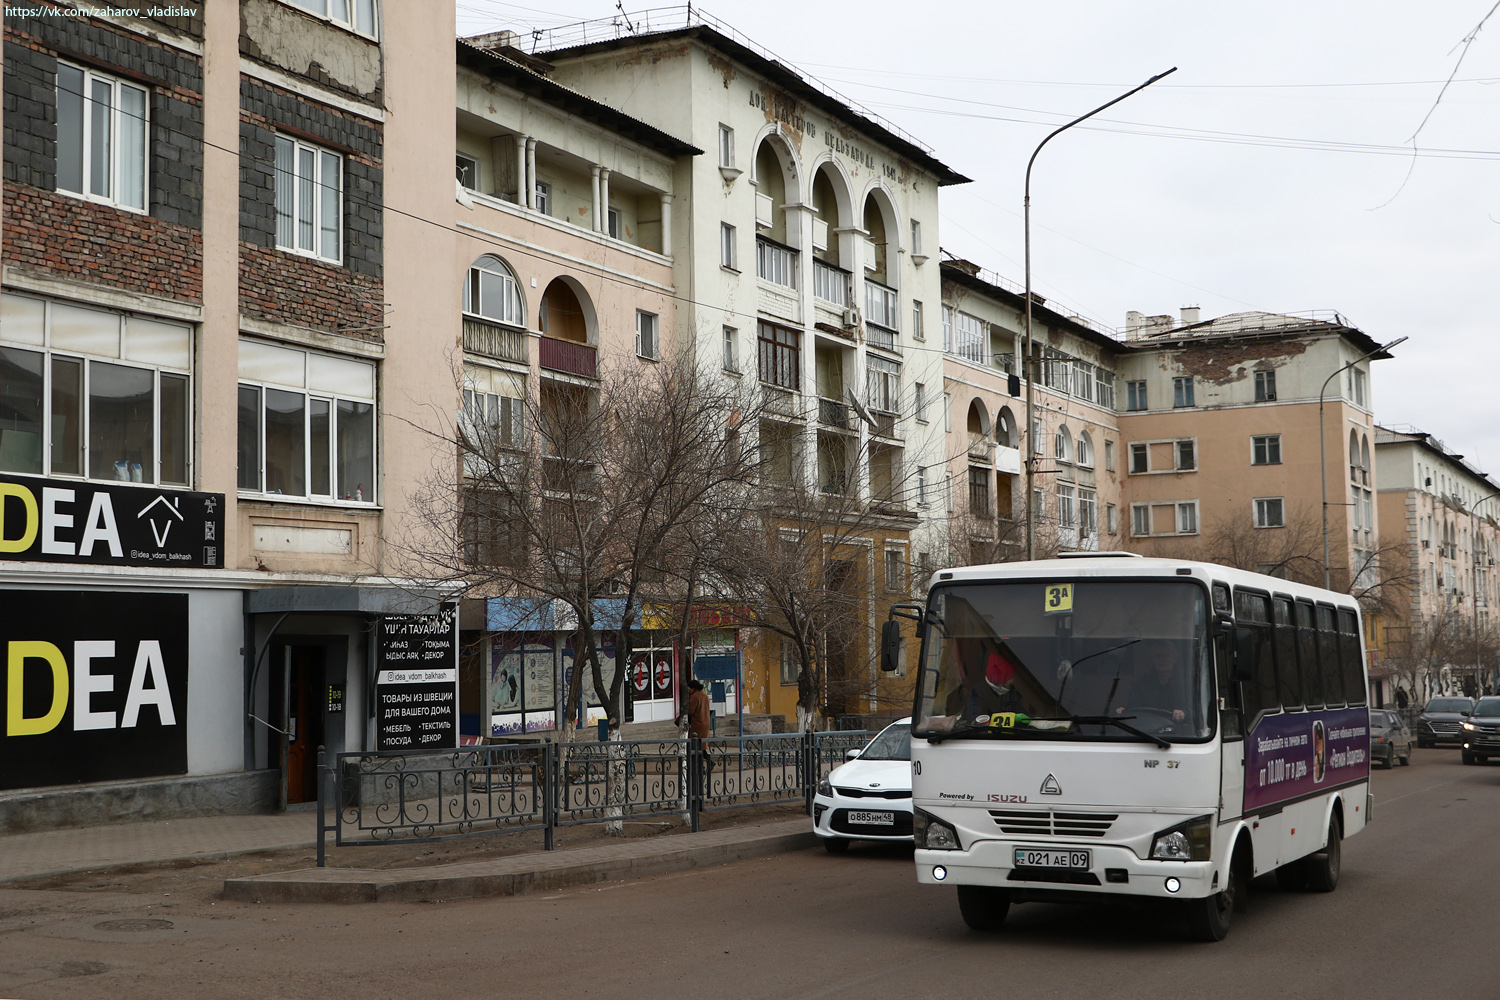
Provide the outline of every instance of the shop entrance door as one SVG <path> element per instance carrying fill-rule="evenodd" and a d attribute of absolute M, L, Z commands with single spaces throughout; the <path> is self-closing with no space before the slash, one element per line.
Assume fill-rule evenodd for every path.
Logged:
<path fill-rule="evenodd" d="M 319 645 L 290 645 L 286 647 L 287 689 L 287 710 L 286 717 L 287 749 L 286 768 L 287 800 L 288 804 L 316 801 L 317 749 L 324 744 L 324 706 L 326 686 L 326 647 Z"/>

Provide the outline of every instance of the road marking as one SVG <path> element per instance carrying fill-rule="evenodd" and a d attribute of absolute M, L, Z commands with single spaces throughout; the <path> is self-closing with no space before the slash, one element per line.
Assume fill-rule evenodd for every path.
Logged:
<path fill-rule="evenodd" d="M 1376 807 L 1388 806 L 1410 796 L 1432 791 L 1463 780 L 1455 778 L 1435 785 L 1429 785 L 1390 799 L 1384 799 L 1376 798 Z"/>

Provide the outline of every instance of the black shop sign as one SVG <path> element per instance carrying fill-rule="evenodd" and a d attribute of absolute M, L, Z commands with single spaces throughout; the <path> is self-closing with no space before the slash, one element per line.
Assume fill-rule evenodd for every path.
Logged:
<path fill-rule="evenodd" d="M 91 483 L 0 474 L 0 559 L 171 568 L 219 568 L 223 566 L 224 494 L 190 492 L 120 484 Z"/>
<path fill-rule="evenodd" d="M 184 595 L 65 591 L 0 591 L 0 653 L 4 654 L 5 683 L 0 686 L 0 716 L 4 726 L 0 749 L 0 790 L 183 774 L 187 773 L 188 597 Z"/>
<path fill-rule="evenodd" d="M 458 735 L 458 624 L 457 603 L 448 602 L 434 615 L 386 616 L 381 621 L 378 648 L 376 695 L 377 699 L 377 750 L 432 750 L 456 748 Z"/>

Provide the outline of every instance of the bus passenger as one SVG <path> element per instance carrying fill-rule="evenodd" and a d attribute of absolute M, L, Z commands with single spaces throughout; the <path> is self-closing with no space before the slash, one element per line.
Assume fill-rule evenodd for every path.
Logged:
<path fill-rule="evenodd" d="M 1021 707 L 1021 698 L 1014 686 L 1018 668 L 1006 655 L 991 642 L 981 639 L 961 640 L 957 651 L 963 667 L 963 685 L 950 693 L 946 706 L 948 713 L 966 720 L 976 720 L 996 713 L 1017 712 Z"/>

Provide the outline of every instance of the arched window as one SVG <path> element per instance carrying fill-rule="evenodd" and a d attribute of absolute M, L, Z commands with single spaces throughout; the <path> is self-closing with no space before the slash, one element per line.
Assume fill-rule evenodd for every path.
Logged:
<path fill-rule="evenodd" d="M 1017 432 L 1014 416 L 1008 407 L 1002 407 L 998 413 L 995 420 L 996 438 L 998 444 L 1004 447 L 1013 448 L 1018 447 Z"/>
<path fill-rule="evenodd" d="M 1058 462 L 1072 462 L 1072 442 L 1070 432 L 1064 424 L 1057 431 L 1054 437 L 1054 456 Z"/>
<path fill-rule="evenodd" d="M 469 270 L 463 293 L 463 310 L 466 314 L 522 328 L 526 325 L 525 311 L 518 282 L 508 265 L 497 257 L 486 255 L 476 260 Z"/>
<path fill-rule="evenodd" d="M 1077 440 L 1077 464 L 1084 468 L 1092 468 L 1094 464 L 1094 452 L 1090 434 L 1086 431 L 1082 431 Z"/>

